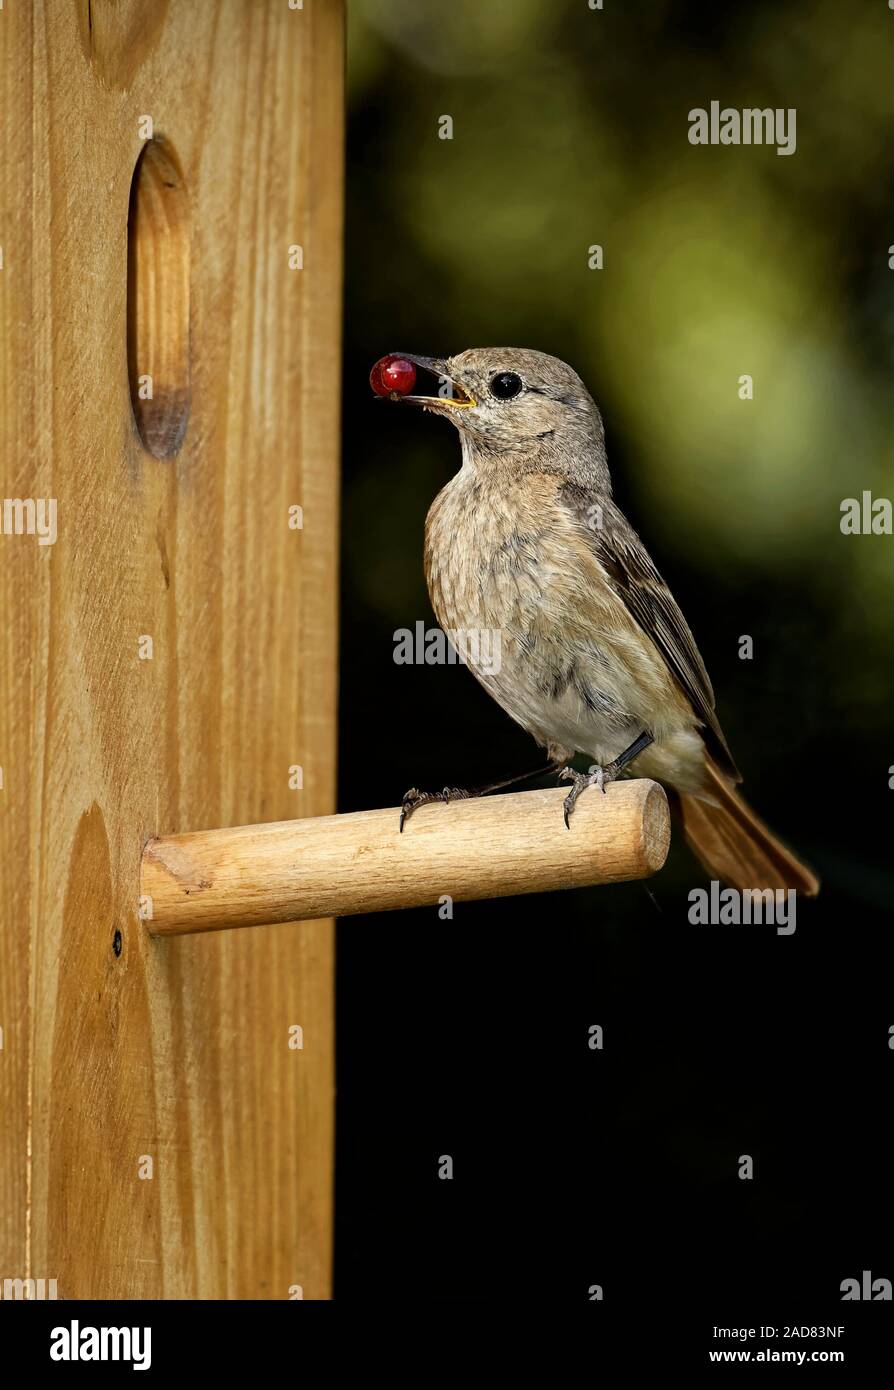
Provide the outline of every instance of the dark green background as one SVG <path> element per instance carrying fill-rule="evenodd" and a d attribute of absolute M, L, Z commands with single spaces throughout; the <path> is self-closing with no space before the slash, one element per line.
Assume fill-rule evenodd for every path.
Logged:
<path fill-rule="evenodd" d="M 337 1296 L 585 1299 L 591 1282 L 631 1305 L 646 1287 L 691 1296 L 700 1279 L 728 1296 L 806 1292 L 820 1314 L 840 1312 L 839 1282 L 866 1269 L 894 1280 L 887 1131 L 891 1092 L 891 742 L 893 537 L 841 535 L 840 504 L 848 496 L 894 496 L 894 271 L 894 15 L 884 3 L 606 4 L 596 13 L 582 0 L 351 0 L 345 327 L 343 594 L 340 810 L 397 804 L 408 786 L 475 785 L 537 764 L 538 750 L 461 667 L 395 666 L 393 631 L 433 622 L 421 566 L 426 507 L 459 465 L 459 442 L 449 422 L 372 400 L 366 380 L 372 361 L 394 348 L 441 356 L 472 346 L 516 344 L 558 354 L 581 371 L 603 411 L 616 494 L 684 608 L 714 681 L 720 718 L 755 807 L 823 876 L 821 899 L 801 907 L 793 938 L 763 928 L 691 927 L 686 893 L 706 881 L 678 838 L 659 877 L 644 884 L 459 906 L 451 923 L 432 910 L 350 920 L 339 925 Z M 688 112 L 715 99 L 724 105 L 797 108 L 797 151 L 689 145 Z M 739 1154 L 755 1157 L 755 1181 L 737 1179 Z M 605 1028 L 604 1052 L 587 1050 L 590 1024 Z M 441 1153 L 454 1156 L 454 1182 L 436 1178 Z M 604 246 L 604 270 L 588 270 L 588 246 Z M 454 117 L 454 140 L 437 139 L 440 115 Z M 738 377 L 754 377 L 754 401 L 739 400 Z M 753 637 L 754 660 L 738 659 L 741 635 Z"/>

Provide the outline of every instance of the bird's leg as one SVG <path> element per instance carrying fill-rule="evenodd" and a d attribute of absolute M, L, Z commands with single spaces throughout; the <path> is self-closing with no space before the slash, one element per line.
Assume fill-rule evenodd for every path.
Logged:
<path fill-rule="evenodd" d="M 643 751 L 654 742 L 652 734 L 644 730 L 620 755 L 604 767 L 604 782 L 614 781 L 626 767 Z"/>
<path fill-rule="evenodd" d="M 585 789 L 594 785 L 604 792 L 606 784 L 616 779 L 627 766 L 647 747 L 653 742 L 653 735 L 644 730 L 619 756 L 604 766 L 593 765 L 587 774 L 583 774 L 570 767 L 565 767 L 560 774 L 560 780 L 570 781 L 574 784 L 563 804 L 564 819 L 567 828 L 570 828 L 569 820 L 579 797 Z"/>
<path fill-rule="evenodd" d="M 554 760 L 545 766 L 472 790 L 445 787 L 441 792 L 422 792 L 412 787 L 405 795 L 402 800 L 399 828 L 401 832 L 407 819 L 421 805 L 433 802 L 441 802 L 448 805 L 451 800 L 472 799 L 491 793 L 543 774 L 556 771 L 558 765 Z"/>

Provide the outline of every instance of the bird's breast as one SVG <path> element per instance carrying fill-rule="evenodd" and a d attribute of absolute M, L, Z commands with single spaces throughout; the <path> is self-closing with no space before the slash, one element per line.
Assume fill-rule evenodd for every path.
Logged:
<path fill-rule="evenodd" d="M 467 479 L 462 472 L 439 494 L 431 508 L 426 523 L 426 577 L 433 606 L 440 621 L 449 628 L 498 627 L 518 628 L 543 604 L 551 525 L 546 513 L 547 489 L 541 484 L 533 488 L 500 488 L 476 478 Z"/>
<path fill-rule="evenodd" d="M 440 624 L 470 668 L 508 713 L 543 743 L 557 743 L 596 755 L 619 753 L 630 730 L 655 729 L 692 718 L 655 647 L 630 616 L 597 559 L 592 544 L 557 498 L 560 480 L 548 474 L 484 480 L 464 468 L 435 499 L 426 522 L 425 567 L 431 601 Z"/>

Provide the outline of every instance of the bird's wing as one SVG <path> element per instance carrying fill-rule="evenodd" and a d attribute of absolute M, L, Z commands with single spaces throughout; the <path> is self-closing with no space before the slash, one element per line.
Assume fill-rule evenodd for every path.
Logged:
<path fill-rule="evenodd" d="M 558 491 L 558 501 L 570 510 L 583 529 L 594 552 L 616 593 L 639 626 L 659 650 L 704 728 L 705 740 L 716 765 L 737 782 L 742 780 L 731 754 L 716 715 L 714 694 L 707 671 L 685 618 L 638 536 L 612 501 L 576 484 L 566 483 Z"/>

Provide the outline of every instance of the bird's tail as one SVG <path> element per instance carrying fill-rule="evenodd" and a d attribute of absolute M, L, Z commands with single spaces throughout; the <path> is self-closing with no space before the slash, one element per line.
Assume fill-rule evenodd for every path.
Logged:
<path fill-rule="evenodd" d="M 816 896 L 820 886 L 818 878 L 785 847 L 758 818 L 724 775 L 708 760 L 708 799 L 686 795 L 679 796 L 685 839 L 710 876 L 737 890 L 794 890 L 807 896 Z"/>

